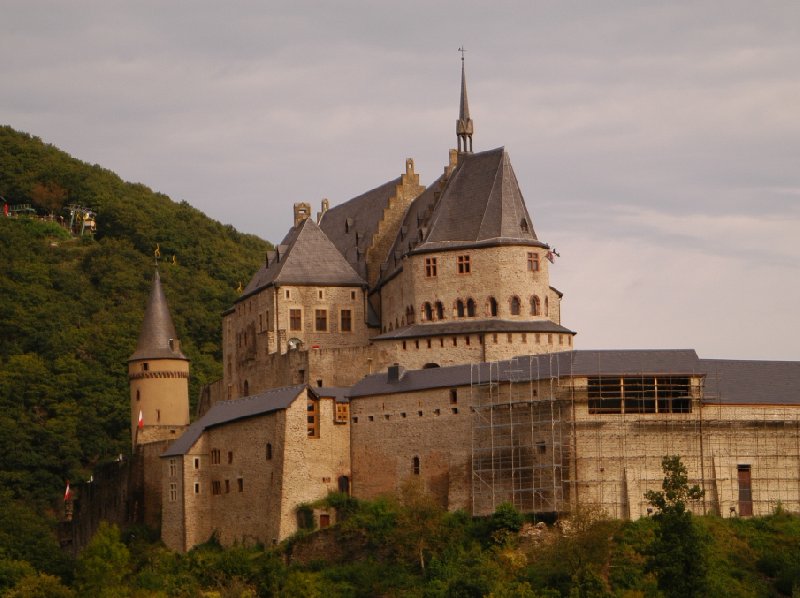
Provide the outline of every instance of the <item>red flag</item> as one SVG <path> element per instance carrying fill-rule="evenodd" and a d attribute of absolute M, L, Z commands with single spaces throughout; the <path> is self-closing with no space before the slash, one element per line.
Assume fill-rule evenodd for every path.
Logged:
<path fill-rule="evenodd" d="M 554 263 L 555 259 L 554 260 L 554 255 L 552 251 L 548 251 L 546 255 L 546 258 L 552 263 Z"/>
<path fill-rule="evenodd" d="M 138 419 L 138 428 L 141 429 L 142 429 L 144 425 L 143 418 L 143 414 L 141 410 L 140 411 Z"/>
<path fill-rule="evenodd" d="M 68 480 L 67 481 L 66 487 L 64 495 L 64 500 L 65 502 L 69 501 L 72 497 L 71 491 L 70 488 L 70 484 Z"/>

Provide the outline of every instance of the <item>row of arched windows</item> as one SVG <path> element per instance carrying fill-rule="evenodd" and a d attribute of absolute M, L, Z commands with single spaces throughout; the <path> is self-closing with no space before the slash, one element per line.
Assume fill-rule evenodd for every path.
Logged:
<path fill-rule="evenodd" d="M 454 303 L 454 316 L 458 318 L 471 317 L 477 317 L 477 305 L 473 297 L 465 300 L 459 298 Z M 434 310 L 437 320 L 444 319 L 444 312 L 442 303 L 438 301 L 433 304 L 429 302 L 424 303 L 422 309 L 424 321 L 434 321 Z M 542 302 L 536 294 L 528 298 L 528 314 L 534 316 L 549 315 L 548 297 L 544 298 L 544 311 L 542 311 Z M 509 314 L 513 316 L 521 316 L 523 308 L 521 299 L 516 295 L 508 298 Z M 490 295 L 486 301 L 487 313 L 490 317 L 498 317 L 500 313 L 498 301 Z"/>
<path fill-rule="evenodd" d="M 465 300 L 460 298 L 453 303 L 453 316 L 457 318 L 470 318 L 478 316 L 477 302 L 471 296 Z M 444 305 L 440 300 L 433 302 L 426 302 L 422 305 L 421 314 L 422 321 L 437 321 L 446 319 Z M 548 298 L 544 297 L 544 309 L 542 309 L 542 302 L 536 294 L 528 298 L 525 310 L 530 316 L 549 316 Z M 395 318 L 395 322 L 383 327 L 383 332 L 392 331 L 396 328 L 415 323 L 415 309 L 410 305 L 405 308 L 405 314 L 401 319 Z M 513 295 L 508 300 L 508 314 L 512 316 L 521 316 L 523 311 L 523 303 L 519 296 Z M 486 314 L 491 317 L 497 317 L 502 314 L 496 297 L 491 296 L 486 299 Z"/>

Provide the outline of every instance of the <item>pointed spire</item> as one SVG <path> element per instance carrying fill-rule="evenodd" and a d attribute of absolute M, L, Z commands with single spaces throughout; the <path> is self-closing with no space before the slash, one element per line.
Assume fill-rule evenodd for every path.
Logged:
<path fill-rule="evenodd" d="M 464 55 L 465 50 L 462 46 L 459 50 L 462 54 L 461 58 L 462 64 L 461 92 L 459 118 L 456 127 L 459 153 L 472 153 L 472 145 L 473 123 L 472 119 L 470 118 L 466 85 Z"/>
<path fill-rule="evenodd" d="M 164 292 L 161 285 L 159 271 L 156 269 L 136 349 L 129 361 L 148 359 L 188 359 L 181 351 Z"/>

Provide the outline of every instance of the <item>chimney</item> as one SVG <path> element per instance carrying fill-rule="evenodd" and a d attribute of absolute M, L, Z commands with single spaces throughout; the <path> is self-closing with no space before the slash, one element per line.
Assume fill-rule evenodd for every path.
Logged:
<path fill-rule="evenodd" d="M 301 203 L 294 203 L 294 225 L 295 227 L 302 223 L 304 220 L 308 219 L 311 213 L 311 204 L 303 202 Z"/>
<path fill-rule="evenodd" d="M 398 363 L 394 363 L 394 364 L 388 367 L 388 382 L 391 383 L 398 382 L 400 377 L 401 369 Z"/>
<path fill-rule="evenodd" d="M 323 198 L 321 202 L 321 210 L 317 214 L 317 224 L 320 224 L 322 218 L 329 208 L 329 201 L 327 198 Z"/>

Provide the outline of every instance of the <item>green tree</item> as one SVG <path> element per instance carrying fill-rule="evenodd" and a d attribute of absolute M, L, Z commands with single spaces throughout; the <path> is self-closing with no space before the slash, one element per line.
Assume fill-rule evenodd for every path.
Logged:
<path fill-rule="evenodd" d="M 6 598 L 74 598 L 75 595 L 72 590 L 62 584 L 61 580 L 57 577 L 42 573 L 24 576 L 13 588 L 3 595 Z"/>
<path fill-rule="evenodd" d="M 101 597 L 116 597 L 128 595 L 125 582 L 130 570 L 130 554 L 126 546 L 122 543 L 119 529 L 115 526 L 102 521 L 97 531 L 78 559 L 76 574 L 76 584 L 82 596 Z"/>
<path fill-rule="evenodd" d="M 648 550 L 648 569 L 655 573 L 659 587 L 667 597 L 684 598 L 704 595 L 706 586 L 707 566 L 706 540 L 693 522 L 691 512 L 687 510 L 687 502 L 701 499 L 705 492 L 697 485 L 689 487 L 687 471 L 679 456 L 666 456 L 661 460 L 664 477 L 661 491 L 646 491 L 645 498 L 657 510 L 653 518 L 656 523 L 655 538 Z"/>

